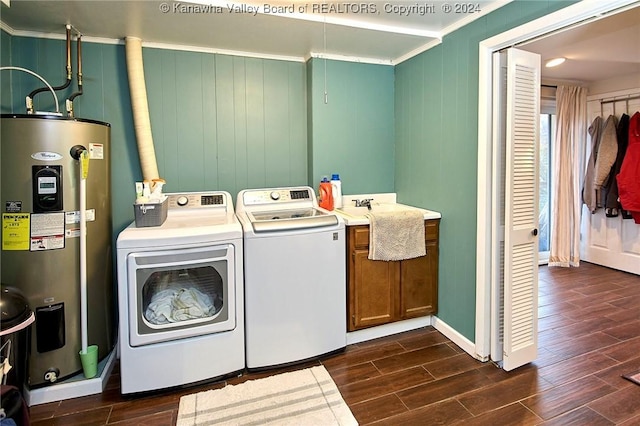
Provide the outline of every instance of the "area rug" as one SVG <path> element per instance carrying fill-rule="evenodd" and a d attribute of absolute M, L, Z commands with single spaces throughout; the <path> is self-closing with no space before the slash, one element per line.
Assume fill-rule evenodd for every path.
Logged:
<path fill-rule="evenodd" d="M 184 396 L 180 399 L 177 426 L 199 425 L 293 425 L 316 426 L 339 425 L 358 425 L 357 421 L 344 401 L 331 377 L 322 365 L 302 370 L 280 374 L 256 380 L 251 380 L 238 385 L 228 385 L 223 388 Z"/>
<path fill-rule="evenodd" d="M 622 377 L 638 385 L 640 385 L 640 371 L 634 373 L 622 375 Z"/>

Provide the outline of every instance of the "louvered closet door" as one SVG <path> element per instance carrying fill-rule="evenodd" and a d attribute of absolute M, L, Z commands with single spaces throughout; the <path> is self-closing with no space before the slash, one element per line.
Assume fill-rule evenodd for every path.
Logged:
<path fill-rule="evenodd" d="M 493 109 L 492 114 L 493 120 L 492 127 L 493 131 L 492 146 L 492 228 L 491 303 L 490 356 L 492 361 L 502 364 L 504 343 L 504 277 L 505 191 L 506 119 L 507 65 L 507 56 L 506 51 L 493 53 Z"/>
<path fill-rule="evenodd" d="M 505 140 L 504 263 L 503 368 L 508 371 L 532 361 L 537 357 L 538 249 L 538 159 L 540 80 L 540 55 L 509 48 L 506 53 L 507 57 Z"/>

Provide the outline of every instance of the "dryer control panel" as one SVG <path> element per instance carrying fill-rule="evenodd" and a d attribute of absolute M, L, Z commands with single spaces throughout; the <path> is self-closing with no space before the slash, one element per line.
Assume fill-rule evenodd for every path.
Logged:
<path fill-rule="evenodd" d="M 229 197 L 227 193 L 221 192 L 192 192 L 188 193 L 172 193 L 166 194 L 168 197 L 168 209 L 187 208 L 191 209 L 196 208 L 225 208 L 229 205 L 228 203 Z"/>

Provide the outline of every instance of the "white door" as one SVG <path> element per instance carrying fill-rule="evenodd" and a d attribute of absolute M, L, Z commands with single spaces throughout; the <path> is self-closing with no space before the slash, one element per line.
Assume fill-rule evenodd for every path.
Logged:
<path fill-rule="evenodd" d="M 537 355 L 538 239 L 538 152 L 540 93 L 540 55 L 513 49 L 494 54 L 494 99 L 499 99 L 494 116 L 494 143 L 493 162 L 495 173 L 493 196 L 494 216 L 493 222 L 492 305 L 491 355 L 493 360 L 501 363 L 503 368 L 509 371 L 534 360 Z"/>

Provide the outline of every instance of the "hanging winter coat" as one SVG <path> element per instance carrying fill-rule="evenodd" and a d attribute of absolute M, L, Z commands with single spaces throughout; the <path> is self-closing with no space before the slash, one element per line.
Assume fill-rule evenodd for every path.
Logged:
<path fill-rule="evenodd" d="M 594 187 L 595 164 L 603 125 L 603 119 L 598 115 L 593 121 L 588 130 L 591 140 L 591 151 L 586 170 L 586 172 L 583 184 L 582 197 L 584 203 L 592 214 L 596 211 L 596 191 Z"/>
<path fill-rule="evenodd" d="M 595 162 L 594 182 L 593 184 L 596 191 L 596 203 L 597 207 L 602 207 L 604 203 L 602 188 L 606 181 L 615 162 L 618 150 L 618 145 L 616 129 L 618 121 L 614 115 L 609 115 L 604 124 L 597 150 L 597 154 Z"/>
<path fill-rule="evenodd" d="M 636 112 L 631 118 L 629 123 L 628 144 L 624 159 L 623 160 L 620 172 L 617 176 L 618 189 L 620 201 L 623 209 L 630 211 L 634 219 L 635 223 L 640 224 L 640 112 Z"/>
<path fill-rule="evenodd" d="M 620 171 L 624 157 L 625 156 L 628 143 L 629 123 L 630 116 L 624 113 L 620 119 L 616 130 L 618 145 L 618 151 L 615 162 L 611 169 L 610 175 L 605 186 L 606 198 L 605 204 L 607 217 L 614 217 L 618 216 L 618 210 L 620 209 L 619 196 L 616 177 Z"/>

